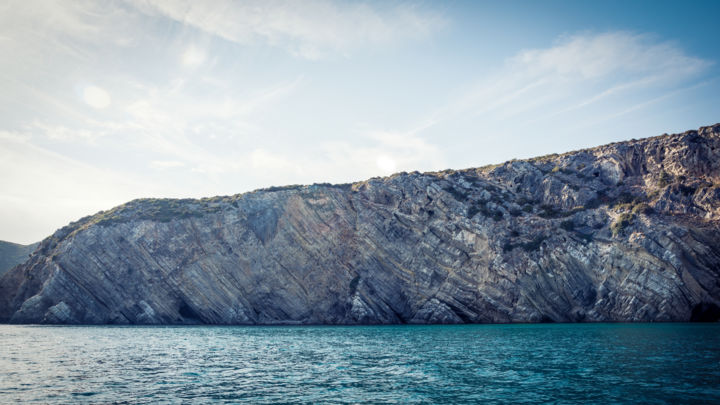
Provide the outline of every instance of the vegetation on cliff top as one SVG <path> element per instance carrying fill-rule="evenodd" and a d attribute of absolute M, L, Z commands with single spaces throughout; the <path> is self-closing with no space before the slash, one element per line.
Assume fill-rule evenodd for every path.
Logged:
<path fill-rule="evenodd" d="M 656 175 L 656 189 L 620 183 L 613 185 L 600 182 L 598 176 L 601 170 L 597 165 L 598 158 L 594 154 L 613 146 L 623 145 L 630 146 L 670 137 L 681 139 L 690 138 L 698 131 L 690 131 L 678 135 L 666 135 L 559 154 L 551 154 L 525 160 L 512 160 L 504 163 L 473 169 L 420 173 L 400 173 L 384 178 L 374 178 L 364 182 L 334 185 L 325 183 L 306 186 L 298 185 L 276 186 L 241 194 L 195 199 L 138 199 L 78 220 L 61 229 L 48 239 L 51 245 L 93 225 L 111 226 L 136 220 L 147 220 L 165 223 L 175 220 L 196 218 L 230 209 L 238 209 L 241 200 L 246 197 L 263 193 L 314 191 L 332 189 L 356 192 L 369 182 L 395 181 L 403 176 L 407 177 L 433 179 L 444 184 L 443 189 L 455 200 L 466 205 L 467 218 L 472 219 L 479 214 L 496 222 L 525 215 L 531 215 L 547 220 L 563 219 L 585 211 L 602 207 L 629 214 L 612 224 L 612 234 L 617 235 L 632 223 L 632 217 L 638 215 L 648 215 L 654 212 L 651 202 L 660 196 L 662 189 L 670 188 L 684 195 L 691 195 L 701 187 L 713 187 L 713 183 L 699 186 L 685 184 L 686 178 L 673 176 L 663 170 Z M 591 191 L 596 195 L 570 208 L 531 196 L 535 190 L 513 188 L 503 183 L 499 170 L 523 162 L 540 171 L 543 181 L 558 181 L 577 194 L 584 189 Z M 561 226 L 566 229 L 570 222 L 564 221 Z"/>

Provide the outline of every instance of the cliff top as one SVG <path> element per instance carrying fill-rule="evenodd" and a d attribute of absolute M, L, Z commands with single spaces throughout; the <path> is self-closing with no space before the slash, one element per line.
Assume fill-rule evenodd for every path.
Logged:
<path fill-rule="evenodd" d="M 114 208 L 81 218 L 60 229 L 43 242 L 43 246 L 54 245 L 61 240 L 93 225 L 105 226 L 136 220 L 148 220 L 166 222 L 176 219 L 199 217 L 238 207 L 240 200 L 251 200 L 270 193 L 302 192 L 307 193 L 332 190 L 352 192 L 360 192 L 381 184 L 391 184 L 414 179 L 442 182 L 441 187 L 459 200 L 467 199 L 469 189 L 480 187 L 486 189 L 496 199 L 513 199 L 522 210 L 527 202 L 536 202 L 545 208 L 545 216 L 558 211 L 571 212 L 579 206 L 570 206 L 549 196 L 539 196 L 530 189 L 533 181 L 528 182 L 528 177 L 534 178 L 535 183 L 549 177 L 577 191 L 585 187 L 597 194 L 586 200 L 582 208 L 592 208 L 602 204 L 632 203 L 637 204 L 656 198 L 663 188 L 674 185 L 686 194 L 699 188 L 720 187 L 718 163 L 697 156 L 699 145 L 720 139 L 720 123 L 676 134 L 665 134 L 647 138 L 624 141 L 557 154 L 550 154 L 527 159 L 515 159 L 501 163 L 466 169 L 449 169 L 432 172 L 401 172 L 385 177 L 375 177 L 359 182 L 343 184 L 316 183 L 311 185 L 297 185 L 275 186 L 228 196 L 207 197 L 199 199 L 145 198 L 133 200 Z M 608 192 L 608 186 L 621 186 L 614 191 Z"/>

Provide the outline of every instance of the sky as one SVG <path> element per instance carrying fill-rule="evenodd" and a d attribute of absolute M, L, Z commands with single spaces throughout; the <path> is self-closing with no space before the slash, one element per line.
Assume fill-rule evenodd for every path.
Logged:
<path fill-rule="evenodd" d="M 714 18 L 720 14 L 720 2 L 620 1 L 407 1 L 347 2 L 323 0 L 291 1 L 174 0 L 80 1 L 9 0 L 0 6 L 0 239 L 20 243 L 37 242 L 73 220 L 142 197 L 199 197 L 234 194 L 275 185 L 352 182 L 402 171 L 460 169 L 691 129 L 720 122 L 720 38 Z"/>

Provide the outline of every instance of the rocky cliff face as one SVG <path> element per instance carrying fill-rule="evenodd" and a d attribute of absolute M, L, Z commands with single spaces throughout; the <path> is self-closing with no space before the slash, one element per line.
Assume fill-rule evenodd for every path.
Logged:
<path fill-rule="evenodd" d="M 428 173 L 403 173 L 353 184 L 297 186 L 267 189 L 241 195 L 194 200 L 137 200 L 67 225 L 45 240 L 28 261 L 0 278 L 0 321 L 24 323 L 114 323 L 307 324 L 718 320 L 720 309 L 720 124 L 694 131 L 608 145 L 597 148 L 474 169 Z"/>

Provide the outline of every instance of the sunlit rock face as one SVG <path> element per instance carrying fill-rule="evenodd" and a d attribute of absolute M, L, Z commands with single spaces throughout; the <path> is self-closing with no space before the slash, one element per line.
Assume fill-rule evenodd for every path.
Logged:
<path fill-rule="evenodd" d="M 0 321 L 17 323 L 216 324 L 317 324 L 718 320 L 720 307 L 720 124 L 694 131 L 608 145 L 591 149 L 474 169 L 428 173 L 404 173 L 347 185 L 316 185 L 273 188 L 240 195 L 196 200 L 138 200 L 72 223 L 45 240 L 28 261 L 0 278 Z"/>

